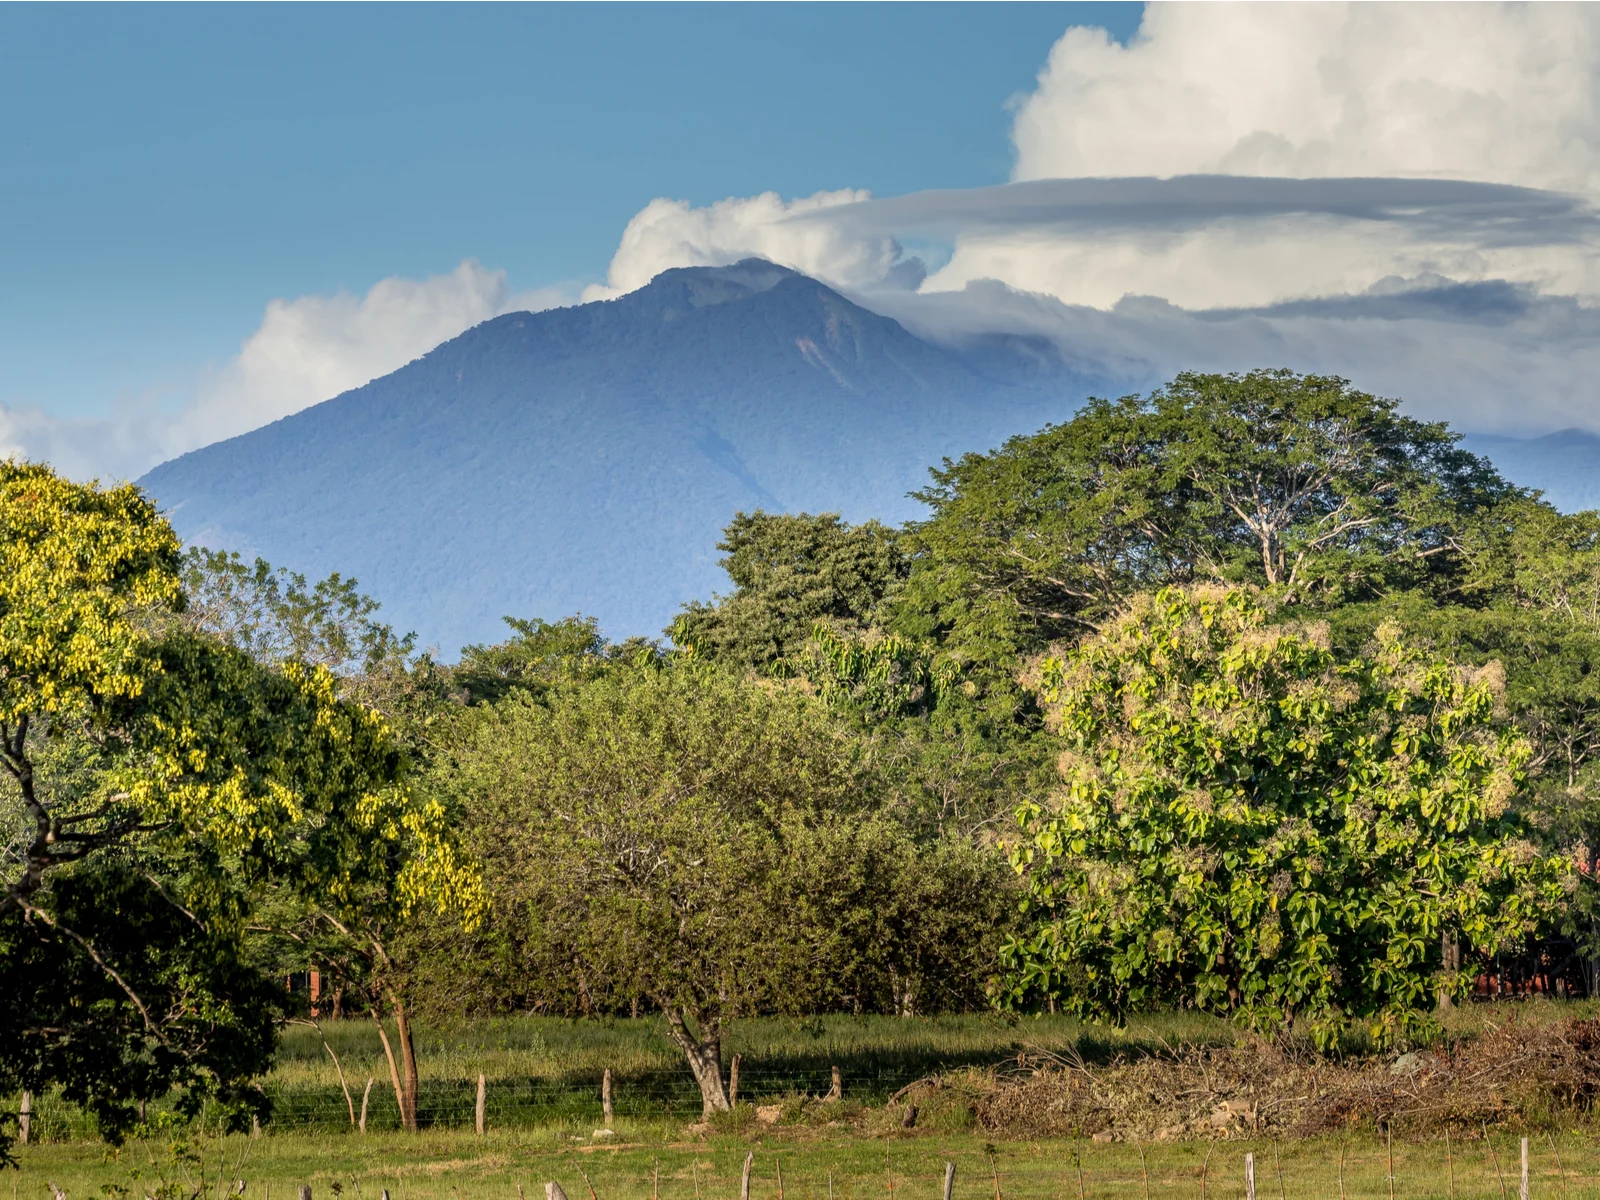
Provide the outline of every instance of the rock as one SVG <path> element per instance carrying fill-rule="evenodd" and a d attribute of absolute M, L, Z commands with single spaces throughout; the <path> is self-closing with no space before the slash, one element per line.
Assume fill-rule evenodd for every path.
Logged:
<path fill-rule="evenodd" d="M 1393 1076 L 1407 1076 L 1412 1075 L 1424 1069 L 1425 1063 L 1422 1055 L 1418 1052 L 1413 1051 L 1399 1056 L 1391 1065 L 1389 1073 Z"/>
<path fill-rule="evenodd" d="M 608 1140 L 613 1139 L 617 1136 L 614 1130 L 608 1129 L 598 1129 L 593 1131 L 591 1136 L 593 1140 Z"/>
<path fill-rule="evenodd" d="M 757 1106 L 755 1110 L 756 1119 L 759 1123 L 767 1125 L 775 1125 L 779 1122 L 781 1115 L 781 1105 L 774 1104 Z"/>
<path fill-rule="evenodd" d="M 1218 1104 L 1207 1119 L 1212 1128 L 1222 1130 L 1230 1129 L 1237 1123 L 1248 1124 L 1254 1130 L 1258 1125 L 1258 1113 L 1254 1103 L 1246 1100 L 1224 1100 Z"/>

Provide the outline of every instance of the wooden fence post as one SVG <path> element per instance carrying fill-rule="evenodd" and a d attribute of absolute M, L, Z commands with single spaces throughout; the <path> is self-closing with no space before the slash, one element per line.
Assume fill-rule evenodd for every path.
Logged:
<path fill-rule="evenodd" d="M 1256 1200 L 1254 1153 L 1246 1152 L 1244 1161 L 1246 1200 Z"/>
<path fill-rule="evenodd" d="M 481 1071 L 478 1077 L 475 1108 L 475 1125 L 477 1135 L 481 1137 L 485 1135 L 486 1108 L 486 1077 Z"/>
<path fill-rule="evenodd" d="M 840 1070 L 835 1064 L 831 1069 L 831 1090 L 823 1097 L 823 1101 L 837 1101 L 842 1099 L 842 1082 Z"/>
<path fill-rule="evenodd" d="M 604 1070 L 602 1081 L 602 1103 L 604 1123 L 604 1127 L 608 1129 L 612 1127 L 614 1112 L 612 1094 L 612 1073 L 609 1067 Z"/>
<path fill-rule="evenodd" d="M 1519 1200 L 1529 1200 L 1530 1195 L 1529 1184 L 1529 1146 L 1527 1137 L 1522 1137 L 1520 1146 L 1521 1154 L 1521 1166 L 1519 1196 Z"/>
<path fill-rule="evenodd" d="M 952 1200 L 953 1187 L 956 1169 L 954 1163 L 947 1161 L 945 1168 L 944 1182 L 942 1200 Z"/>
<path fill-rule="evenodd" d="M 373 1077 L 368 1078 L 364 1092 L 358 1128 L 360 1133 L 364 1135 L 366 1131 L 369 1100 L 371 1091 L 375 1081 Z"/>
<path fill-rule="evenodd" d="M 753 1150 L 747 1154 L 743 1169 L 740 1192 L 740 1200 L 749 1200 L 751 1174 L 753 1163 Z"/>
<path fill-rule="evenodd" d="M 18 1143 L 25 1146 L 29 1143 L 31 1128 L 31 1092 L 25 1089 L 21 1094 L 19 1110 L 18 1133 Z"/>
<path fill-rule="evenodd" d="M 730 1106 L 736 1105 L 738 1096 L 740 1069 L 742 1058 L 742 1054 L 736 1053 L 731 1058 L 729 1073 L 728 1098 Z"/>
<path fill-rule="evenodd" d="M 312 1189 L 310 1185 L 306 1184 L 300 1184 L 298 1190 L 298 1200 L 312 1200 Z"/>
<path fill-rule="evenodd" d="M 567 1200 L 566 1194 L 557 1181 L 549 1181 L 545 1186 L 546 1200 Z"/>

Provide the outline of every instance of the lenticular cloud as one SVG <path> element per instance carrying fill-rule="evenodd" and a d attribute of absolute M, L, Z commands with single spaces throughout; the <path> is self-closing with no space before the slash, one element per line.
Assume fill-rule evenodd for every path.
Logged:
<path fill-rule="evenodd" d="M 613 264 L 613 285 L 636 286 L 653 271 L 759 254 L 823 278 L 934 337 L 1017 331 L 1054 340 L 1068 361 L 1136 388 L 1187 365 L 1228 369 L 1270 364 L 1340 372 L 1473 429 L 1537 432 L 1566 425 L 1600 428 L 1588 385 L 1600 339 L 1600 9 L 1566 6 L 1470 5 L 1148 5 L 1139 33 L 1123 46 L 1098 29 L 1072 28 L 1055 44 L 1032 92 L 1017 104 L 1011 184 L 877 199 L 846 191 L 788 203 L 772 195 L 699 208 L 661 200 L 636 218 Z M 913 240 L 943 247 L 926 279 L 899 250 Z"/>

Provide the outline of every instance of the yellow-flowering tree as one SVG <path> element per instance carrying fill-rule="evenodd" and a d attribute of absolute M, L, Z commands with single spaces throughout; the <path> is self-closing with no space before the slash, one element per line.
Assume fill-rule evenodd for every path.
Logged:
<path fill-rule="evenodd" d="M 191 1104 L 210 1094 L 244 1107 L 261 1101 L 247 1085 L 269 1060 L 277 1004 L 266 983 L 239 958 L 239 941 L 255 895 L 272 882 L 355 924 L 391 919 L 418 907 L 476 909 L 476 876 L 452 843 L 442 811 L 406 789 L 404 757 L 378 715 L 340 700 L 329 672 L 291 662 L 269 669 L 238 650 L 187 631 L 171 618 L 184 605 L 176 535 L 138 488 L 74 484 L 41 465 L 0 462 L 0 835 L 7 842 L 0 878 L 0 990 L 15 1001 L 0 1011 L 0 1092 L 57 1085 L 96 1113 L 112 1137 L 126 1130 L 133 1103 L 180 1088 Z"/>

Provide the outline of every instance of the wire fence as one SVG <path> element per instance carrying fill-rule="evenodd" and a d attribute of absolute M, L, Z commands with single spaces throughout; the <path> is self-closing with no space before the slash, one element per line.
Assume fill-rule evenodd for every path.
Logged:
<path fill-rule="evenodd" d="M 565 1122 L 599 1122 L 602 1116 L 601 1071 L 555 1077 L 524 1076 L 489 1079 L 486 1083 L 485 1123 L 499 1128 L 532 1126 Z M 271 1127 L 282 1130 L 336 1130 L 350 1127 L 353 1109 L 358 1120 L 365 1095 L 368 1130 L 398 1129 L 401 1119 L 390 1079 L 375 1078 L 369 1092 L 364 1078 L 350 1080 L 350 1101 L 338 1085 L 267 1085 L 272 1105 Z M 696 1116 L 701 1110 L 701 1096 L 693 1077 L 686 1068 L 614 1073 L 611 1088 L 615 1115 L 641 1119 Z M 796 1095 L 824 1095 L 833 1087 L 832 1068 L 798 1070 L 741 1063 L 738 1099 L 762 1105 Z M 419 1082 L 418 1124 L 434 1128 L 472 1127 L 476 1121 L 476 1079 L 428 1080 L 425 1075 Z M 882 1064 L 839 1068 L 843 1097 L 871 1104 L 884 1103 L 895 1091 L 931 1073 L 923 1063 L 886 1062 Z"/>
<path fill-rule="evenodd" d="M 351 1130 L 365 1111 L 367 1129 L 375 1132 L 400 1129 L 400 1114 L 391 1080 L 386 1074 L 367 1083 L 367 1077 L 348 1078 L 349 1094 L 337 1084 L 265 1084 L 272 1111 L 262 1126 L 264 1132 L 339 1132 Z M 486 1080 L 485 1121 L 492 1128 L 529 1128 L 555 1124 L 598 1126 L 603 1118 L 601 1070 L 546 1076 L 522 1075 Z M 701 1111 L 701 1097 L 693 1075 L 685 1068 L 612 1072 L 612 1107 L 616 1117 L 638 1119 L 695 1118 Z M 740 1068 L 738 1100 L 763 1105 L 802 1095 L 824 1096 L 834 1084 L 831 1065 L 796 1069 L 792 1063 L 768 1066 L 745 1061 Z M 966 1065 L 959 1059 L 935 1066 L 924 1060 L 847 1063 L 839 1067 L 843 1098 L 866 1104 L 882 1104 L 895 1092 L 945 1066 Z M 477 1079 L 428 1077 L 425 1070 L 419 1082 L 418 1125 L 426 1129 L 472 1128 L 476 1122 Z M 30 1130 L 34 1141 L 53 1142 L 96 1137 L 96 1126 L 88 1114 L 56 1093 L 34 1096 Z M 151 1120 L 170 1106 L 158 1102 L 150 1107 Z M 3 1103 L 14 1110 L 16 1096 Z M 202 1112 L 201 1125 L 211 1123 Z"/>

